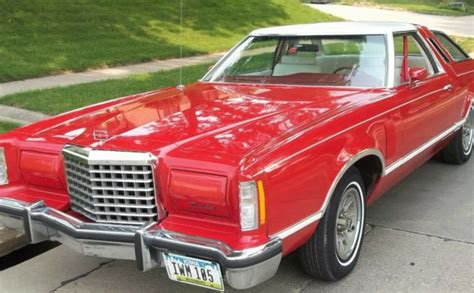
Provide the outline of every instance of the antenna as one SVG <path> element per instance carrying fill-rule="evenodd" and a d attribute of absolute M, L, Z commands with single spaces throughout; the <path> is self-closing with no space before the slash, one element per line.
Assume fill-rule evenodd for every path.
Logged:
<path fill-rule="evenodd" d="M 179 40 L 180 46 L 180 53 L 179 60 L 182 61 L 183 55 L 183 9 L 183 0 L 180 0 L 180 42 Z M 179 69 L 179 84 L 177 87 L 177 89 L 182 91 L 184 89 L 183 80 L 183 64 L 180 62 L 181 63 Z"/>

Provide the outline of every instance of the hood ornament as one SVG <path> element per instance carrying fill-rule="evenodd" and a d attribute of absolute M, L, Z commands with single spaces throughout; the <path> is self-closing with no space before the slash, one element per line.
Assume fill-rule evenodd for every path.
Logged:
<path fill-rule="evenodd" d="M 107 140 L 109 137 L 108 132 L 104 130 L 94 130 L 93 133 L 93 137 L 95 141 L 99 141 L 101 142 Z"/>

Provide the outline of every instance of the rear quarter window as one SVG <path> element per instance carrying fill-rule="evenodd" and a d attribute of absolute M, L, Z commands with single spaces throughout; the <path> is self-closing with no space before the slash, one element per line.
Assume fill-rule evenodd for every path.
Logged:
<path fill-rule="evenodd" d="M 446 54 L 443 51 L 436 42 L 433 38 L 430 38 L 429 40 L 432 45 L 440 55 L 446 63 L 449 63 L 450 61 Z"/>
<path fill-rule="evenodd" d="M 459 62 L 465 60 L 470 59 L 468 55 L 461 49 L 459 45 L 458 45 L 447 36 L 444 34 L 439 32 L 435 32 L 434 34 L 439 41 L 441 43 L 451 56 L 454 61 Z"/>

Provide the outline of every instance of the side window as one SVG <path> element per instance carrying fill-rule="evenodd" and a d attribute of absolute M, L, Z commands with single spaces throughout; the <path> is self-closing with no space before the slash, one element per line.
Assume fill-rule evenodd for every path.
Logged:
<path fill-rule="evenodd" d="M 425 68 L 428 73 L 428 77 L 433 76 L 437 72 L 437 68 L 432 64 L 431 57 L 424 47 L 417 39 L 413 34 L 401 34 L 394 36 L 395 56 L 395 86 L 400 85 L 402 81 L 403 52 L 403 42 L 404 36 L 407 36 L 408 46 L 408 68 Z"/>
<path fill-rule="evenodd" d="M 435 32 L 434 34 L 436 37 L 444 47 L 449 53 L 454 61 L 458 62 L 464 60 L 469 59 L 469 56 L 455 43 L 448 37 L 444 34 L 443 33 Z"/>

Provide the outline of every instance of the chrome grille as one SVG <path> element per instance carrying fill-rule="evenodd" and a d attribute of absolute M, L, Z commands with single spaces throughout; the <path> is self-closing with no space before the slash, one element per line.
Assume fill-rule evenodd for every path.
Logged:
<path fill-rule="evenodd" d="M 71 146 L 66 146 L 63 151 L 68 189 L 70 195 L 71 209 L 97 222 L 140 225 L 157 219 L 158 213 L 155 198 L 155 191 L 152 166 L 150 162 L 151 155 L 140 153 L 110 152 L 93 150 Z"/>

